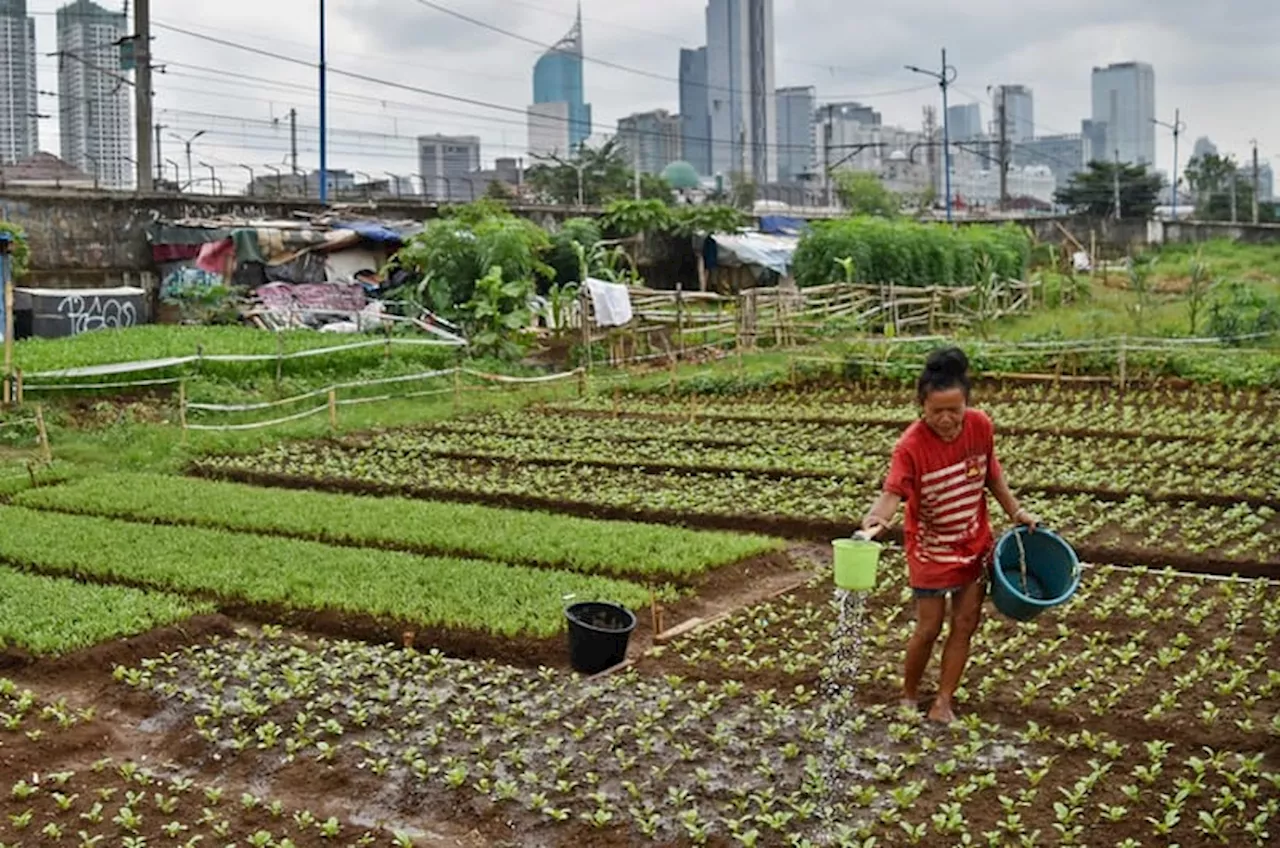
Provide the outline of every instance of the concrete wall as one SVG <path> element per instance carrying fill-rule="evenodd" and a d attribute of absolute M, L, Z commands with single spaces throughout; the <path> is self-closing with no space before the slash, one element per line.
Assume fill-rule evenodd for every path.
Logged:
<path fill-rule="evenodd" d="M 27 285 L 72 288 L 114 285 L 154 268 L 145 228 L 156 219 L 237 217 L 255 219 L 295 219 L 295 211 L 316 215 L 338 211 L 351 218 L 375 217 L 390 220 L 422 220 L 439 216 L 437 205 L 383 200 L 327 208 L 315 202 L 255 200 L 251 198 L 108 192 L 0 188 L 0 218 L 14 221 L 25 229 L 31 248 L 31 274 Z M 579 212 L 559 207 L 529 206 L 514 209 L 519 214 L 549 228 Z"/>

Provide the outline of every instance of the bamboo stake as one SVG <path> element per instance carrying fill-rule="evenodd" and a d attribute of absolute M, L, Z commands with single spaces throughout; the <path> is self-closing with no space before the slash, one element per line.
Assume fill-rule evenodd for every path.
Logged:
<path fill-rule="evenodd" d="M 15 372 L 16 402 L 20 407 L 24 402 L 24 382 L 22 369 L 18 368 Z"/>
<path fill-rule="evenodd" d="M 284 341 L 282 332 L 276 331 L 276 337 L 277 357 L 275 379 L 275 389 L 277 393 L 281 390 L 282 374 L 284 356 Z"/>
<path fill-rule="evenodd" d="M 182 444 L 186 444 L 188 432 L 187 409 L 187 394 L 185 379 L 180 381 L 179 388 L 179 411 L 180 423 L 182 434 Z"/>
<path fill-rule="evenodd" d="M 46 465 L 52 462 L 52 454 L 45 422 L 41 405 L 37 404 L 35 408 L 35 416 L 42 459 Z"/>
<path fill-rule="evenodd" d="M 337 405 L 336 390 L 330 389 L 328 393 L 328 416 L 330 429 L 336 431 L 338 426 L 337 413 Z"/>

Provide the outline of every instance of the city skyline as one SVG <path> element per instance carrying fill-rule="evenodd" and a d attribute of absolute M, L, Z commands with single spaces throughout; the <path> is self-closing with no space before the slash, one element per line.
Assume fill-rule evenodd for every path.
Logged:
<path fill-rule="evenodd" d="M 776 0 L 776 87 L 814 85 L 818 102 L 861 98 L 884 114 L 885 123 L 918 129 L 923 105 L 938 106 L 937 90 L 900 69 L 903 62 L 928 64 L 942 43 L 960 72 L 952 102 L 978 102 L 990 121 L 989 84 L 1024 84 L 1035 91 L 1036 126 L 1044 134 L 1079 132 L 1079 119 L 1091 116 L 1090 69 L 1119 61 L 1149 61 L 1157 68 L 1159 109 L 1181 108 L 1191 136 L 1210 134 L 1225 153 L 1246 158 L 1249 139 L 1258 137 L 1266 160 L 1280 131 L 1280 120 L 1247 107 L 1250 100 L 1276 88 L 1256 33 L 1280 14 L 1263 4 L 1227 3 L 1257 25 L 1241 36 L 1190 5 L 1174 27 L 1170 15 L 1151 15 L 1137 3 L 1087 4 L 1078 23 L 1039 33 L 1028 26 L 1045 4 L 982 3 L 942 15 L 923 14 L 921 2 L 858 15 L 856 31 L 868 37 L 869 50 L 851 51 L 837 41 L 849 27 L 835 27 L 837 3 Z M 519 109 L 518 115 L 331 76 L 331 89 L 342 94 L 363 92 L 365 99 L 332 97 L 331 166 L 407 172 L 414 167 L 417 134 L 479 134 L 486 163 L 500 156 L 519 156 L 525 143 L 530 68 L 545 51 L 411 3 L 376 0 L 358 10 L 341 2 L 330 2 L 330 66 Z M 252 54 L 158 27 L 155 33 L 156 61 L 179 60 L 157 76 L 157 119 L 186 133 L 211 130 L 199 144 L 209 159 L 232 172 L 238 162 L 279 162 L 288 145 L 278 120 L 292 106 L 299 110 L 301 159 L 308 168 L 315 165 L 315 70 Z M 620 117 L 654 109 L 678 110 L 678 50 L 702 46 L 705 2 L 587 2 L 582 12 L 587 36 L 586 97 L 595 105 L 595 130 L 611 131 Z M 262 8 L 235 0 L 214 6 L 157 7 L 153 14 L 163 23 L 304 60 L 314 56 L 315 33 L 305 24 L 277 38 L 252 34 L 256 22 L 267 24 Z M 465 14 L 553 45 L 577 13 L 573 0 L 532 0 L 506 4 L 469 0 Z M 53 88 L 52 13 L 59 3 L 28 0 L 36 17 L 39 87 Z M 42 96 L 42 148 L 57 151 L 57 102 Z M 1026 37 L 997 43 L 990 36 L 989 18 L 998 15 Z M 278 0 L 279 14 L 314 23 L 314 4 Z M 1156 167 L 1167 171 L 1172 160 L 1172 139 L 1156 138 Z M 270 79 L 269 84 L 218 76 L 231 67 L 239 74 Z M 637 74 L 589 61 L 595 57 L 646 73 Z M 1191 61 L 1216 50 L 1223 62 Z"/>

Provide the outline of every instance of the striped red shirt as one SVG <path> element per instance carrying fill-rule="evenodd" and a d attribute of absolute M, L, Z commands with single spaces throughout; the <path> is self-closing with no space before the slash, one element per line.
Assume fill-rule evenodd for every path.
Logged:
<path fill-rule="evenodd" d="M 989 416 L 977 410 L 967 409 L 959 436 L 953 442 L 944 442 L 921 420 L 912 424 L 900 438 L 894 450 L 885 490 L 906 500 L 905 534 L 910 584 L 915 589 L 945 589 L 969 584 L 981 576 L 982 562 L 993 541 L 985 494 L 986 484 L 999 478 L 1002 472 L 994 451 L 994 426 Z"/>

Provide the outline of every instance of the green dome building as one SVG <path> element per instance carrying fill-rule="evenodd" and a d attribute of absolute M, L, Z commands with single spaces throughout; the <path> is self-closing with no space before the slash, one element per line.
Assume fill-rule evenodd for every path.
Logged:
<path fill-rule="evenodd" d="M 683 161 L 673 161 L 661 171 L 661 177 L 675 190 L 679 191 L 695 189 L 699 188 L 701 184 L 700 179 L 695 168 L 690 163 Z"/>

